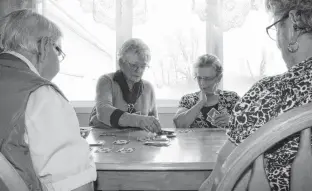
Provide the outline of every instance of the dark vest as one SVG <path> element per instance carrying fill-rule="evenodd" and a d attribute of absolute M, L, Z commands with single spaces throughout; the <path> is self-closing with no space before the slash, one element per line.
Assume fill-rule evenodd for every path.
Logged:
<path fill-rule="evenodd" d="M 25 122 L 25 111 L 30 94 L 41 86 L 51 86 L 62 95 L 63 95 L 56 86 L 47 80 L 39 76 L 30 70 L 26 63 L 11 54 L 3 53 L 5 54 L 0 54 L 0 151 L 13 166 L 22 178 L 28 187 L 30 191 L 41 191 L 42 189 L 41 183 L 35 173 L 30 155 L 29 148 L 24 139 L 24 134 L 26 129 Z M 0 179 L 0 185 L 1 191 L 7 191 L 8 189 L 4 185 Z"/>

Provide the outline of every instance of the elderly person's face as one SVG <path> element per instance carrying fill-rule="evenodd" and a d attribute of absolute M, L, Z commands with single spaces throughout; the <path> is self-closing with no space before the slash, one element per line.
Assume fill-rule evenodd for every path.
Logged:
<path fill-rule="evenodd" d="M 121 63 L 120 64 L 120 68 L 121 70 L 124 74 L 128 81 L 136 82 L 140 81 L 143 75 L 146 68 L 147 66 L 148 68 L 148 63 L 146 63 L 146 60 L 138 55 L 131 52 L 128 52 L 124 57 Z"/>
<path fill-rule="evenodd" d="M 221 78 L 221 76 L 217 76 L 217 73 L 214 67 L 197 67 L 199 68 L 195 68 L 195 76 L 197 80 L 200 90 L 207 94 L 214 94 L 214 93 Z"/>
<path fill-rule="evenodd" d="M 282 56 L 287 65 L 288 69 L 289 68 L 293 65 L 293 57 L 294 55 L 289 52 L 288 47 L 289 43 L 293 41 L 297 34 L 297 31 L 294 30 L 294 23 L 292 20 L 295 14 L 291 11 L 290 13 L 287 13 L 281 16 L 274 16 L 274 23 L 268 27 L 272 32 L 272 29 L 276 31 L 276 33 L 274 37 L 271 33 L 271 37 L 272 39 L 272 35 L 274 40 L 276 39 L 276 43 L 282 54 Z"/>
<path fill-rule="evenodd" d="M 64 54 L 61 49 L 61 43 L 59 39 L 55 42 L 54 42 L 46 38 L 44 38 L 40 41 L 39 56 L 39 71 L 41 76 L 49 80 L 51 80 L 56 76 L 60 69 L 60 64 L 59 64 L 62 59 L 64 59 Z"/>

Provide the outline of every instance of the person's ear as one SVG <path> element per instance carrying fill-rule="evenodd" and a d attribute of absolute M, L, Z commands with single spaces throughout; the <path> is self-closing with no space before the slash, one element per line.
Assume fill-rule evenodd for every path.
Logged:
<path fill-rule="evenodd" d="M 300 21 L 301 16 L 300 12 L 296 10 L 293 10 L 289 11 L 289 17 L 292 23 L 297 25 L 301 25 L 300 24 L 301 19 Z"/>
<path fill-rule="evenodd" d="M 44 37 L 39 41 L 38 52 L 38 61 L 42 63 L 46 58 L 48 55 L 49 50 L 50 52 L 50 45 L 49 47 L 50 41 L 48 37 Z"/>

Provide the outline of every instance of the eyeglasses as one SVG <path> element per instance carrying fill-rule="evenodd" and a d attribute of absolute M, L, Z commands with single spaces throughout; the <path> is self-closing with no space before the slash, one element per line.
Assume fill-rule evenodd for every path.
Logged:
<path fill-rule="evenodd" d="M 66 54 L 62 51 L 60 47 L 54 44 L 55 48 L 56 49 L 58 53 L 59 61 L 62 62 L 65 58 Z"/>
<path fill-rule="evenodd" d="M 270 26 L 266 27 L 266 31 L 268 35 L 272 40 L 276 41 L 277 34 L 275 33 L 277 32 L 276 28 L 276 24 L 285 20 L 289 17 L 289 13 L 286 14 L 281 18 L 272 24 Z"/>
<path fill-rule="evenodd" d="M 141 69 L 146 70 L 144 69 L 149 68 L 149 65 L 147 64 L 133 64 L 129 62 L 127 62 L 127 63 L 131 69 L 135 71 L 139 69 Z"/>
<path fill-rule="evenodd" d="M 196 79 L 199 81 L 204 80 L 202 81 L 209 82 L 213 81 L 218 78 L 216 77 L 218 76 L 213 77 L 209 77 L 195 76 L 195 80 Z"/>

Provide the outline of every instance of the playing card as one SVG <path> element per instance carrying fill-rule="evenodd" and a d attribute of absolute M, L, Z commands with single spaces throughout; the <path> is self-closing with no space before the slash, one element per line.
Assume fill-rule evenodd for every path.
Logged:
<path fill-rule="evenodd" d="M 158 136 L 154 137 L 154 139 L 152 140 L 157 141 L 169 141 L 169 140 L 166 135 L 161 135 L 163 136 Z"/>
<path fill-rule="evenodd" d="M 213 108 L 208 112 L 207 117 L 208 119 L 208 116 L 212 118 L 213 119 L 218 115 L 221 113 L 219 112 L 214 108 Z"/>
<path fill-rule="evenodd" d="M 136 150 L 134 149 L 136 148 L 122 148 L 118 150 L 115 152 L 124 153 L 131 153 Z"/>
<path fill-rule="evenodd" d="M 153 146 L 160 146 L 158 147 L 163 146 L 169 146 L 170 144 L 170 142 L 168 141 L 148 141 L 144 143 L 144 145 Z"/>
<path fill-rule="evenodd" d="M 210 116 L 207 116 L 206 120 L 211 123 L 215 122 L 214 121 Z"/>
<path fill-rule="evenodd" d="M 98 141 L 97 143 L 93 143 L 89 144 L 90 147 L 95 146 L 96 147 L 97 146 L 101 146 L 105 144 L 105 141 Z"/>
<path fill-rule="evenodd" d="M 111 136 L 116 137 L 116 134 L 110 133 L 103 133 L 99 135 L 102 136 Z"/>
<path fill-rule="evenodd" d="M 115 140 L 113 143 L 113 144 L 118 145 L 124 145 L 129 143 L 131 141 L 127 140 Z"/>
<path fill-rule="evenodd" d="M 152 140 L 152 137 L 147 136 L 145 137 L 139 137 L 138 136 L 137 141 L 142 142 L 144 142 Z"/>
<path fill-rule="evenodd" d="M 184 130 L 179 130 L 179 133 L 185 133 L 194 132 L 194 130 L 190 129 L 182 129 Z"/>
<path fill-rule="evenodd" d="M 112 149 L 110 148 L 101 147 L 99 148 L 94 152 L 99 153 L 108 153 L 112 151 Z"/>
<path fill-rule="evenodd" d="M 173 138 L 176 137 L 176 133 L 174 133 L 166 135 L 168 139 L 169 138 Z"/>

